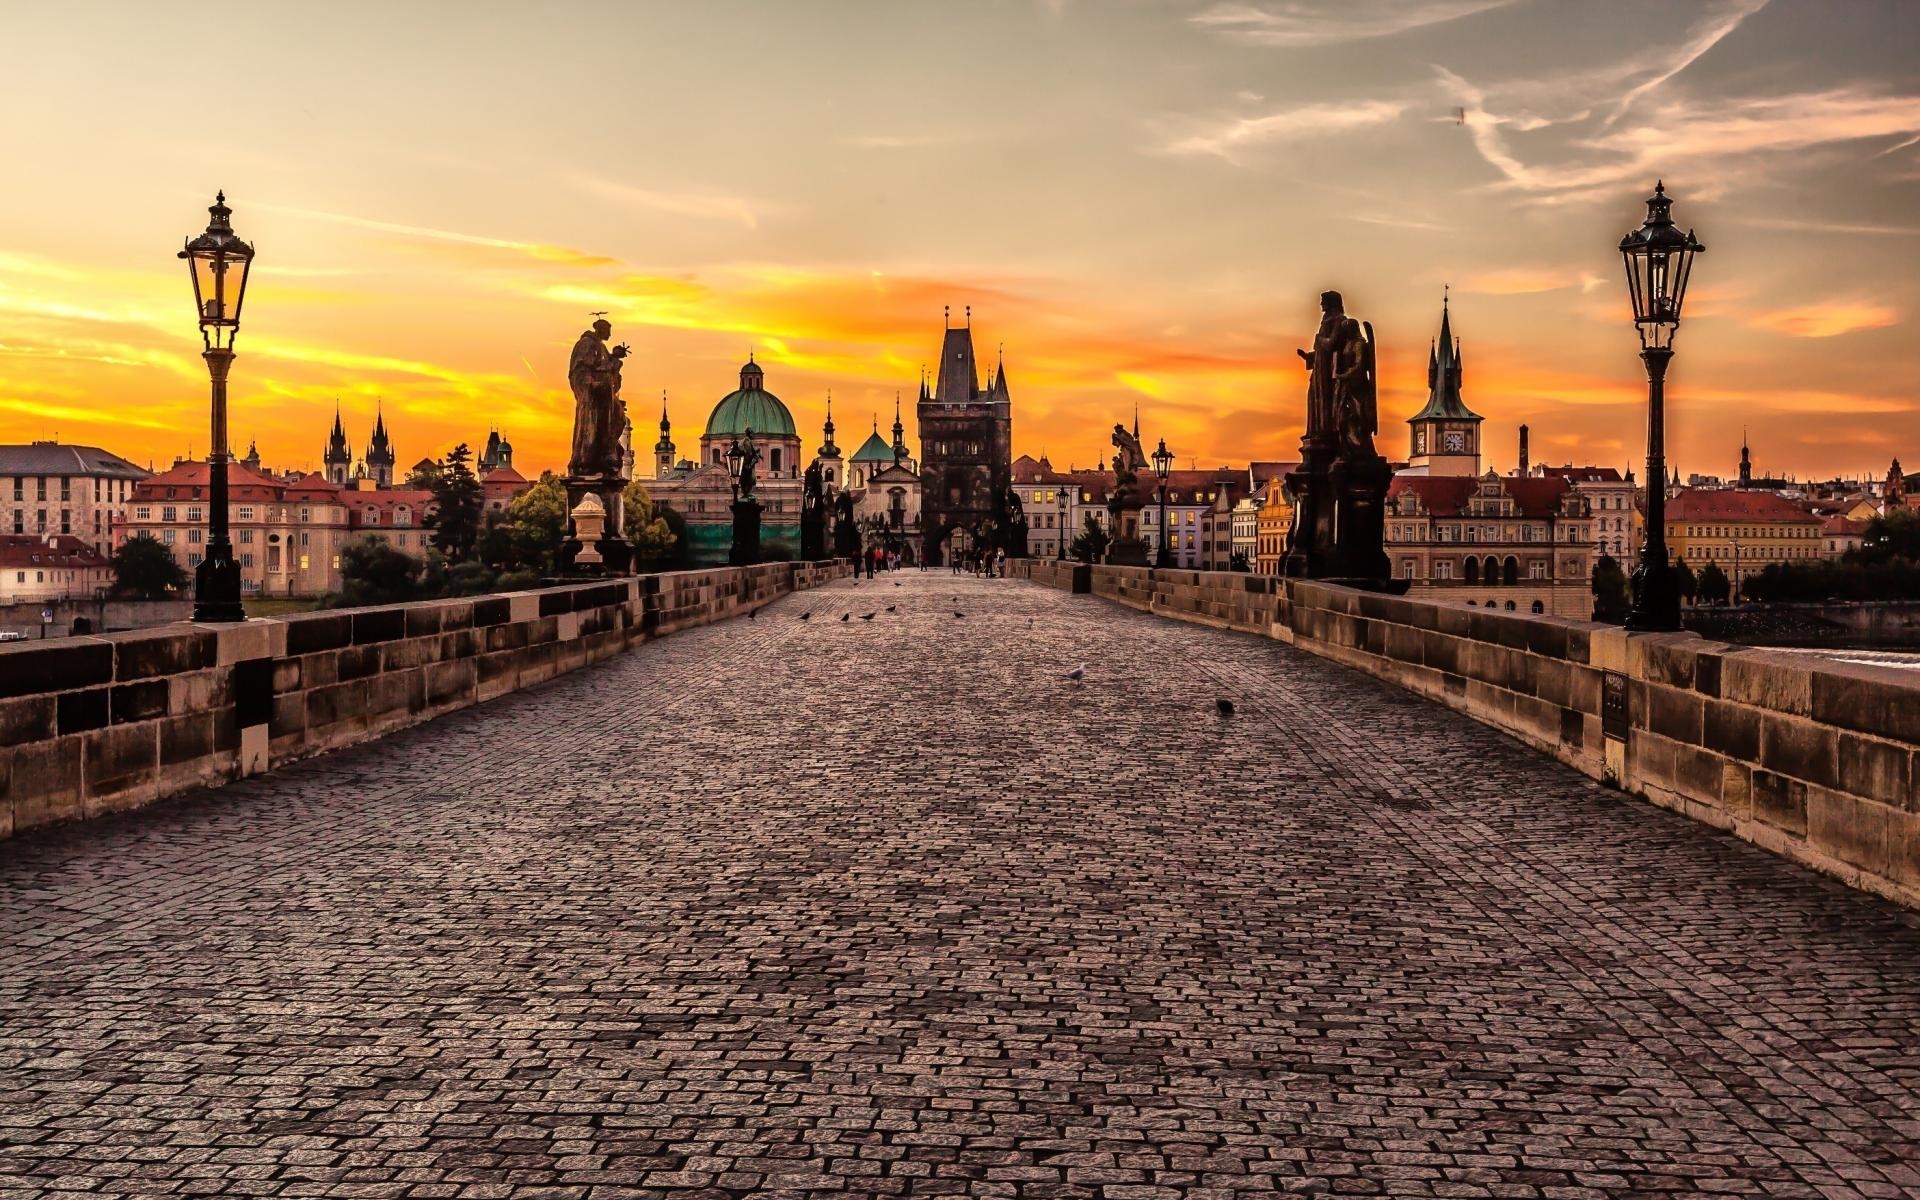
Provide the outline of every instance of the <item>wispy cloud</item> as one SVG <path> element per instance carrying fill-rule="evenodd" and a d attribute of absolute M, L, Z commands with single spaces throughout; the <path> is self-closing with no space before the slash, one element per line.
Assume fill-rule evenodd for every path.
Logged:
<path fill-rule="evenodd" d="M 764 218 L 789 213 L 789 206 L 771 201 L 720 192 L 694 191 L 667 191 L 636 186 L 576 171 L 569 177 L 574 185 L 584 192 L 615 204 L 662 214 L 703 220 L 735 222 L 750 230 L 757 229 Z"/>
<path fill-rule="evenodd" d="M 1389 36 L 1510 6 L 1518 0 L 1349 0 L 1334 5 L 1313 0 L 1274 0 L 1268 3 L 1227 3 L 1214 5 L 1190 18 L 1194 23 L 1226 37 L 1249 44 L 1284 47 L 1315 46 Z"/>
<path fill-rule="evenodd" d="M 573 266 L 600 266 L 613 264 L 615 259 L 561 246 L 512 240 L 391 222 L 253 200 L 250 206 L 288 215 L 424 241 L 513 252 L 542 261 Z"/>
<path fill-rule="evenodd" d="M 1213 155 L 1233 161 L 1236 153 L 1265 145 L 1330 136 L 1360 128 L 1395 122 L 1411 105 L 1408 101 L 1364 100 L 1306 105 L 1255 117 L 1235 118 L 1175 140 L 1162 147 L 1166 153 L 1182 155 Z"/>
<path fill-rule="evenodd" d="M 1785 308 L 1758 313 L 1751 318 L 1751 323 L 1761 328 L 1795 337 L 1808 338 L 1827 338 L 1861 330 L 1889 327 L 1900 323 L 1903 314 L 1897 309 L 1879 302 L 1864 300 L 1840 300 Z"/>

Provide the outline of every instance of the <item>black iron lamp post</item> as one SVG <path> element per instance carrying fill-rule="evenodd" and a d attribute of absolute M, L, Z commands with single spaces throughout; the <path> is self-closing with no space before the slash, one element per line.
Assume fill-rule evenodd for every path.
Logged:
<path fill-rule="evenodd" d="M 189 263 L 211 386 L 211 435 L 209 459 L 209 497 L 210 527 L 205 556 L 196 570 L 194 620 L 204 622 L 244 622 L 240 566 L 233 551 L 229 528 L 227 384 L 250 266 L 255 250 L 236 237 L 230 223 L 231 212 L 221 191 L 210 209 L 210 221 L 204 233 L 186 242 L 178 257 Z"/>
<path fill-rule="evenodd" d="M 1066 556 L 1070 495 L 1068 488 L 1059 488 L 1056 493 L 1058 515 L 1057 520 L 1057 547 L 1056 560 L 1064 560 Z"/>
<path fill-rule="evenodd" d="M 752 495 L 742 492 L 743 475 L 751 452 L 743 448 L 739 439 L 734 439 L 725 457 L 735 499 L 732 504 L 733 530 L 729 559 L 730 566 L 754 565 L 760 558 L 760 505 Z M 748 430 L 747 439 L 750 448 L 752 434 Z"/>
<path fill-rule="evenodd" d="M 1173 561 L 1170 546 L 1171 535 L 1167 523 L 1167 484 L 1174 459 L 1173 454 L 1168 450 L 1164 438 L 1160 438 L 1156 452 L 1151 457 L 1154 471 L 1159 483 L 1159 517 L 1160 535 L 1155 564 L 1158 567 L 1172 567 Z"/>
<path fill-rule="evenodd" d="M 1649 418 L 1647 452 L 1647 534 L 1634 575 L 1634 598 L 1625 622 L 1627 629 L 1646 631 L 1671 631 L 1680 629 L 1680 598 L 1675 573 L 1668 559 L 1664 518 L 1667 472 L 1664 457 L 1664 381 L 1695 254 L 1705 251 L 1691 230 L 1682 233 L 1674 223 L 1662 181 L 1647 201 L 1648 211 L 1644 224 L 1620 241 L 1649 387 Z"/>

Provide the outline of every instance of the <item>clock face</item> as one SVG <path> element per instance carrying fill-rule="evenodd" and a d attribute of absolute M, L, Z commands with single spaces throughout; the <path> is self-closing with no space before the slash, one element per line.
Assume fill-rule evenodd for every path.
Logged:
<path fill-rule="evenodd" d="M 1452 453 L 1464 452 L 1465 438 L 1463 433 L 1455 431 L 1446 434 L 1444 443 L 1446 451 Z"/>

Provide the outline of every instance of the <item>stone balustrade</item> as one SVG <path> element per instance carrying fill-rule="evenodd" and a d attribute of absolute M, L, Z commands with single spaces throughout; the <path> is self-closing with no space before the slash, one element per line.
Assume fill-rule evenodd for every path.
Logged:
<path fill-rule="evenodd" d="M 849 563 L 837 561 L 676 572 L 495 595 L 297 614 L 230 625 L 179 624 L 120 634 L 0 645 L 0 837 L 48 823 L 134 808 L 192 787 L 216 784 L 380 735 L 540 682 L 608 657 L 649 638 L 721 619 L 849 573 Z"/>
<path fill-rule="evenodd" d="M 1693 634 L 1633 634 L 1614 626 L 1363 592 L 1324 584 L 1233 573 L 1099 566 L 1090 569 L 1091 594 L 1171 617 L 1266 635 L 1380 677 L 1487 723 L 1601 780 L 1874 893 L 1920 908 L 1920 671 L 1710 641 Z M 1019 562 L 1014 573 L 1065 588 L 1055 564 Z"/>

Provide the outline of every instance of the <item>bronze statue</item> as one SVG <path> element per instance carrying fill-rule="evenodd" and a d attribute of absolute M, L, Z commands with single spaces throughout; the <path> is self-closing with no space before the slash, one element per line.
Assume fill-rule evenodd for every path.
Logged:
<path fill-rule="evenodd" d="M 743 434 L 744 444 L 737 440 L 733 446 L 741 451 L 740 467 L 737 484 L 738 490 L 738 498 L 742 500 L 751 500 L 755 498 L 755 466 L 760 461 L 761 452 L 754 440 L 752 429 L 748 428 Z"/>
<path fill-rule="evenodd" d="M 1322 318 L 1311 350 L 1296 350 L 1309 374 L 1306 433 L 1308 440 L 1337 440 L 1372 453 L 1371 435 L 1378 430 L 1371 329 L 1344 313 L 1342 295 L 1336 291 L 1325 291 L 1321 297 Z"/>
<path fill-rule="evenodd" d="M 567 378 L 576 403 L 572 452 L 568 473 L 573 478 L 619 478 L 626 457 L 620 439 L 627 422 L 624 407 L 619 395 L 622 360 L 630 353 L 625 343 L 608 349 L 612 326 L 604 319 L 596 319 L 591 328 L 582 334 L 571 351 Z"/>
<path fill-rule="evenodd" d="M 1120 452 L 1113 457 L 1115 476 L 1120 479 L 1129 479 L 1148 466 L 1148 461 L 1138 440 L 1123 425 L 1116 423 L 1111 441 Z"/>

